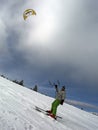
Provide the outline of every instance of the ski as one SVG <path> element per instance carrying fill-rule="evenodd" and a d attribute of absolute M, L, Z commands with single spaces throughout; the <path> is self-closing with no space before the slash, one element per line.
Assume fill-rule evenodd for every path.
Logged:
<path fill-rule="evenodd" d="M 49 116 L 49 113 L 45 110 L 37 106 L 35 106 L 35 110 L 36 110 L 43 113 L 44 114 L 48 116 Z M 62 117 L 57 115 L 56 118 L 58 118 L 62 119 Z"/>

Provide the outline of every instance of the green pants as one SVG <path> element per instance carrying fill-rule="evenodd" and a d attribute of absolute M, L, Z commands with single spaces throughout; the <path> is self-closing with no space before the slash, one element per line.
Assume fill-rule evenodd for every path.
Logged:
<path fill-rule="evenodd" d="M 59 107 L 60 102 L 61 101 L 57 99 L 52 103 L 51 110 L 52 114 L 56 115 L 57 109 L 58 105 Z"/>

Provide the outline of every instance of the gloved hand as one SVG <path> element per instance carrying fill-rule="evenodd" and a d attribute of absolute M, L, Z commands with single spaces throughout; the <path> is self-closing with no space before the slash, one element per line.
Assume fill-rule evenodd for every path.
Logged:
<path fill-rule="evenodd" d="M 60 104 L 63 105 L 64 101 L 65 100 L 61 100 Z"/>

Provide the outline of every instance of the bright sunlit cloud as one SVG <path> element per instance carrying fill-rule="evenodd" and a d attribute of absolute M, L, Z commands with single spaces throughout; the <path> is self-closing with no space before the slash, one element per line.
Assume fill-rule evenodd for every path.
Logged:
<path fill-rule="evenodd" d="M 46 45 L 44 44 L 48 44 L 47 43 L 53 36 L 56 31 L 57 26 L 56 28 L 56 22 L 55 17 L 54 19 L 52 12 L 51 14 L 47 14 L 46 17 L 42 16 L 38 17 L 40 16 L 35 16 L 39 18 L 35 18 L 39 21 L 41 22 L 39 24 L 36 20 L 34 24 L 35 25 L 31 25 L 31 29 L 29 35 L 29 40 L 30 38 L 32 42 L 36 44 L 37 43 Z"/>

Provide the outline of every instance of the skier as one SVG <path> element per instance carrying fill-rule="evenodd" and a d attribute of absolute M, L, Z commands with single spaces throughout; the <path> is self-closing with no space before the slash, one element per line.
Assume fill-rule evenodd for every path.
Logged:
<path fill-rule="evenodd" d="M 61 90 L 59 90 L 57 85 L 55 85 L 56 93 L 56 99 L 52 102 L 51 106 L 51 110 L 47 110 L 47 111 L 49 115 L 50 116 L 55 119 L 56 119 L 57 108 L 60 104 L 63 105 L 65 98 L 65 86 L 62 86 Z"/>

